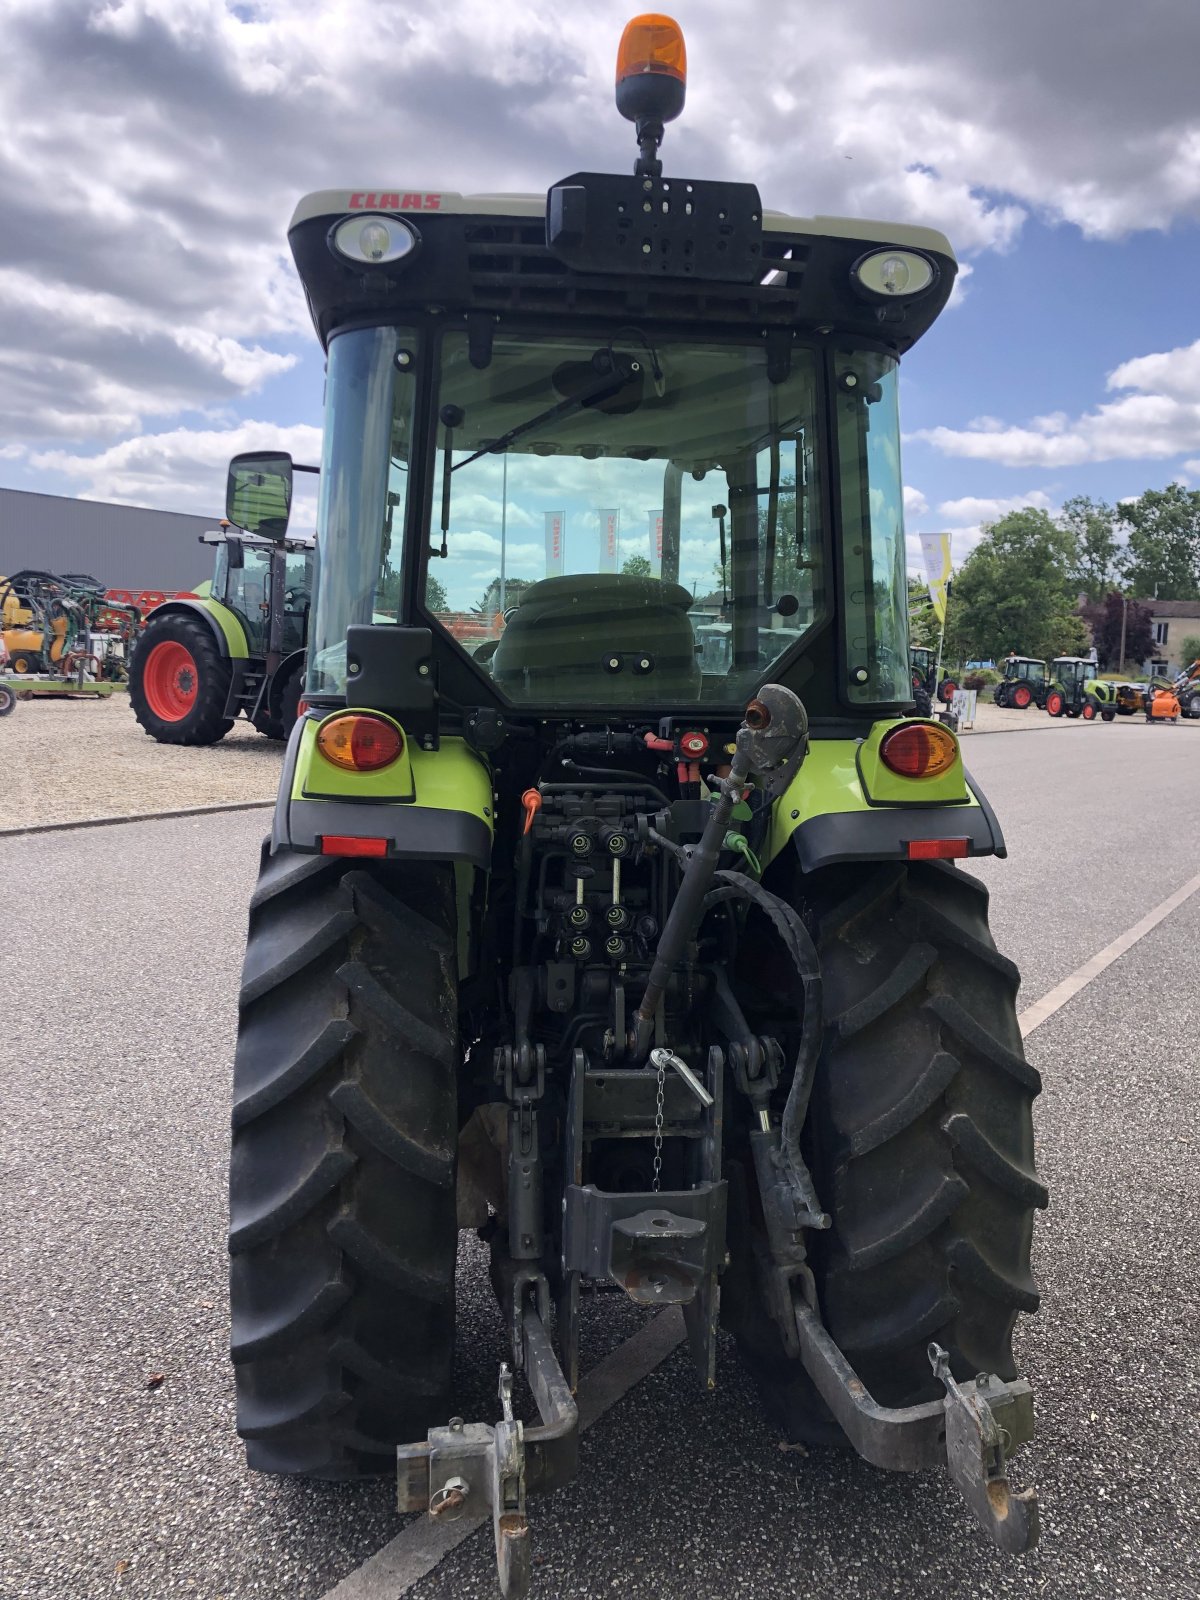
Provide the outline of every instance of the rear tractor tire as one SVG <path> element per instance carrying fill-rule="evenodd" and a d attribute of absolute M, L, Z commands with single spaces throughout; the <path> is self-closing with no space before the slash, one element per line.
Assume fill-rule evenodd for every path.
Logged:
<path fill-rule="evenodd" d="M 135 648 L 129 670 L 129 695 L 135 718 L 144 731 L 159 742 L 193 746 L 217 743 L 234 725 L 225 714 L 232 678 L 231 662 L 222 657 L 210 628 L 196 617 L 174 613 L 149 622 Z"/>
<path fill-rule="evenodd" d="M 1025 710 L 1033 703 L 1034 697 L 1033 691 L 1026 685 L 1020 683 L 1012 692 L 1011 701 L 1014 708 Z"/>
<path fill-rule="evenodd" d="M 1050 716 L 1056 718 L 1062 716 L 1066 708 L 1065 699 L 1061 692 L 1054 690 L 1047 695 L 1045 709 Z"/>
<path fill-rule="evenodd" d="M 1034 1210 L 1047 1204 L 1047 1192 L 1035 1174 L 1031 1107 L 1041 1079 L 1024 1057 L 1016 1011 L 1017 969 L 997 951 L 987 927 L 987 889 L 953 866 L 880 866 L 820 919 L 826 1029 L 809 1116 L 809 1155 L 820 1200 L 833 1221 L 830 1232 L 808 1236 L 819 1304 L 826 1326 L 876 1400 L 890 1407 L 936 1399 L 941 1392 L 925 1353 L 931 1339 L 945 1347 L 960 1380 L 984 1372 L 1015 1378 L 1011 1339 L 1018 1312 L 1035 1312 L 1039 1296 L 1029 1268 Z M 769 1405 L 793 1437 L 823 1442 L 834 1424 L 799 1362 L 786 1360 L 776 1334 L 777 1354 L 756 1372 Z"/>
<path fill-rule="evenodd" d="M 448 1416 L 454 1329 L 458 1040 L 454 877 L 446 865 L 407 863 L 366 867 L 334 858 L 271 854 L 265 844 L 259 882 L 251 903 L 236 1049 L 230 1189 L 231 1310 L 238 1425 L 251 1469 L 340 1480 L 393 1470 L 395 1445 L 418 1439 Z"/>

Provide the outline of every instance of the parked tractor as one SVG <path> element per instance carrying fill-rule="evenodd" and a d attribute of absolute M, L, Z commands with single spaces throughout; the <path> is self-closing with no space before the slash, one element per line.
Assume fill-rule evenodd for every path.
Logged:
<path fill-rule="evenodd" d="M 958 689 L 957 681 L 947 673 L 939 679 L 937 656 L 934 650 L 927 647 L 912 645 L 909 650 L 914 702 L 925 715 L 930 714 L 935 699 L 944 706 L 949 705 Z"/>
<path fill-rule="evenodd" d="M 1046 676 L 1046 662 L 1041 659 L 1014 656 L 1007 657 L 1004 663 L 1004 677 L 994 690 L 994 701 L 999 706 L 1025 710 L 1032 705 L 1044 706 L 1048 688 Z"/>
<path fill-rule="evenodd" d="M 215 549 L 214 569 L 207 597 L 176 597 L 153 609 L 133 653 L 130 668 L 130 698 L 135 717 L 148 735 L 165 744 L 209 745 L 224 737 L 241 714 L 270 739 L 285 739 L 295 721 L 301 689 L 312 584 L 313 541 L 305 538 L 270 539 L 224 523 L 220 531 L 201 535 L 201 542 Z M 246 496 L 258 494 L 253 456 L 245 457 Z"/>
<path fill-rule="evenodd" d="M 1196 660 L 1178 674 L 1174 680 L 1172 687 L 1179 700 L 1183 715 L 1193 719 L 1200 719 L 1200 660 Z"/>
<path fill-rule="evenodd" d="M 1099 715 L 1107 722 L 1116 716 L 1115 697 L 1109 684 L 1095 678 L 1095 662 L 1077 657 L 1059 657 L 1051 662 L 1043 701 L 1044 709 L 1053 717 L 1081 718 L 1086 721 L 1094 720 Z"/>
<path fill-rule="evenodd" d="M 619 50 L 616 101 L 638 132 L 633 174 L 572 173 L 539 197 L 350 187 L 311 194 L 296 208 L 289 241 L 328 363 L 316 578 L 305 689 L 251 906 L 238 1024 L 230 1181 L 232 1344 L 239 1428 L 253 1469 L 337 1480 L 397 1470 L 400 1509 L 490 1517 L 503 1593 L 524 1594 L 532 1577 L 527 1498 L 576 1474 L 581 1323 L 604 1309 L 588 1286 L 616 1287 L 642 1309 L 680 1305 L 701 1390 L 716 1386 L 718 1328 L 730 1330 L 776 1420 L 795 1438 L 843 1441 L 885 1469 L 945 1468 L 985 1530 L 1008 1552 L 1037 1539 L 1036 1498 L 1009 1486 L 1009 1453 L 1032 1436 L 1032 1394 L 1011 1347 L 1016 1319 L 1039 1304 L 1029 1261 L 1034 1212 L 1048 1200 L 1035 1171 L 1031 1107 L 1040 1079 L 1021 1048 L 1016 969 L 993 945 L 986 889 L 962 867 L 1006 846 L 949 728 L 912 716 L 897 400 L 899 362 L 946 306 L 957 268 L 948 241 L 928 228 L 767 212 L 752 184 L 664 176 L 658 146 L 684 100 L 684 40 L 667 17 L 630 24 Z M 460 1225 L 487 1240 L 508 1348 L 495 1420 L 465 1421 L 454 1381 L 455 1272 Z M 514 606 L 488 615 L 491 654 L 459 644 L 448 623 L 478 591 L 462 563 L 492 506 L 507 575 L 529 578 Z M 231 464 L 229 516 L 264 539 L 286 539 L 292 463 L 283 455 Z M 730 648 L 701 657 L 689 608 L 715 569 L 727 587 Z M 621 572 L 605 528 L 644 560 Z"/>

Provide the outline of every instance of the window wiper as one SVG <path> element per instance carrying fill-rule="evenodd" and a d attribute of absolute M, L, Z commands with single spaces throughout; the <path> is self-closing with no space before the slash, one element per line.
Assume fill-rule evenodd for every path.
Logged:
<path fill-rule="evenodd" d="M 513 443 L 535 429 L 547 423 L 563 419 L 592 404 L 619 392 L 641 373 L 639 362 L 631 361 L 627 367 L 618 361 L 612 370 L 602 374 L 578 393 L 557 403 L 514 427 L 498 438 L 451 467 L 450 471 L 457 471 L 488 454 L 502 453 Z"/>

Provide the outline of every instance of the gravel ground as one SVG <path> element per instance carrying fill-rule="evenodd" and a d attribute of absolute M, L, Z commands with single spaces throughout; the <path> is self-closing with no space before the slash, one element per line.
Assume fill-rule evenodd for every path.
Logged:
<path fill-rule="evenodd" d="M 0 841 L 0 873 L 58 916 L 52 958 L 31 939 L 11 939 L 0 964 L 7 1051 L 0 1115 L 0 1436 L 0 1594 L 7 1600 L 93 1600 L 97 1597 L 316 1600 L 399 1530 L 387 1483 L 348 1488 L 280 1482 L 246 1474 L 232 1424 L 224 1255 L 226 1130 L 237 971 L 263 816 L 233 813 Z M 728 1350 L 715 1397 L 700 1396 L 685 1357 L 676 1354 L 583 1438 L 580 1481 L 533 1508 L 538 1594 L 567 1597 L 893 1596 L 1195 1600 L 1200 1553 L 1197 1327 L 1198 1241 L 1196 1018 L 1162 976 L 1200 937 L 1200 899 L 1194 898 L 1032 1037 L 1030 1053 L 1048 1083 L 1038 1107 L 1039 1160 L 1053 1197 L 1035 1248 L 1045 1310 L 1024 1324 L 1019 1351 L 1038 1396 L 1039 1435 L 1016 1469 L 1042 1492 L 1043 1546 L 1009 1561 L 983 1544 L 943 1478 L 891 1478 L 840 1452 L 784 1453 Z M 1136 748 L 1120 764 L 1083 738 L 982 740 L 970 760 L 1006 824 L 1015 859 L 986 864 L 1000 944 L 1023 961 L 1028 997 L 1043 992 L 1195 871 L 1197 858 L 1164 848 L 1147 818 L 1192 815 L 1196 746 L 1160 729 L 1125 729 Z M 491 1416 L 501 1331 L 476 1251 L 463 1252 L 457 1365 L 467 1414 Z M 424 1599 L 493 1595 L 488 1537 L 476 1535 L 412 1592 Z M 622 1299 L 604 1297 L 587 1323 L 589 1365 L 639 1324 L 639 1314 Z"/>
<path fill-rule="evenodd" d="M 242 718 L 218 745 L 202 748 L 161 745 L 148 737 L 136 723 L 126 695 L 116 694 L 106 700 L 33 699 L 21 702 L 0 724 L 0 829 L 113 815 L 134 816 L 191 806 L 274 799 L 284 746 L 261 736 Z"/>

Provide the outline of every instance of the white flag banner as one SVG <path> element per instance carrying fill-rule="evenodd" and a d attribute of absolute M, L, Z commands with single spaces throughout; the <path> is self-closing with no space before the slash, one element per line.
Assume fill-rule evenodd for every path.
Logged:
<path fill-rule="evenodd" d="M 547 577 L 563 575 L 565 570 L 564 559 L 564 533 L 565 513 L 561 511 L 545 512 L 545 533 L 546 573 Z"/>
<path fill-rule="evenodd" d="M 661 577 L 663 550 L 663 531 L 664 513 L 662 508 L 649 512 L 649 535 L 651 567 L 654 575 Z"/>
<path fill-rule="evenodd" d="M 617 557 L 619 533 L 619 508 L 599 510 L 599 571 L 603 573 L 615 573 L 617 569 Z"/>
<path fill-rule="evenodd" d="M 923 532 L 919 535 L 925 564 L 929 594 L 940 623 L 944 625 L 946 616 L 947 584 L 951 576 L 951 537 L 949 533 L 931 533 Z"/>

